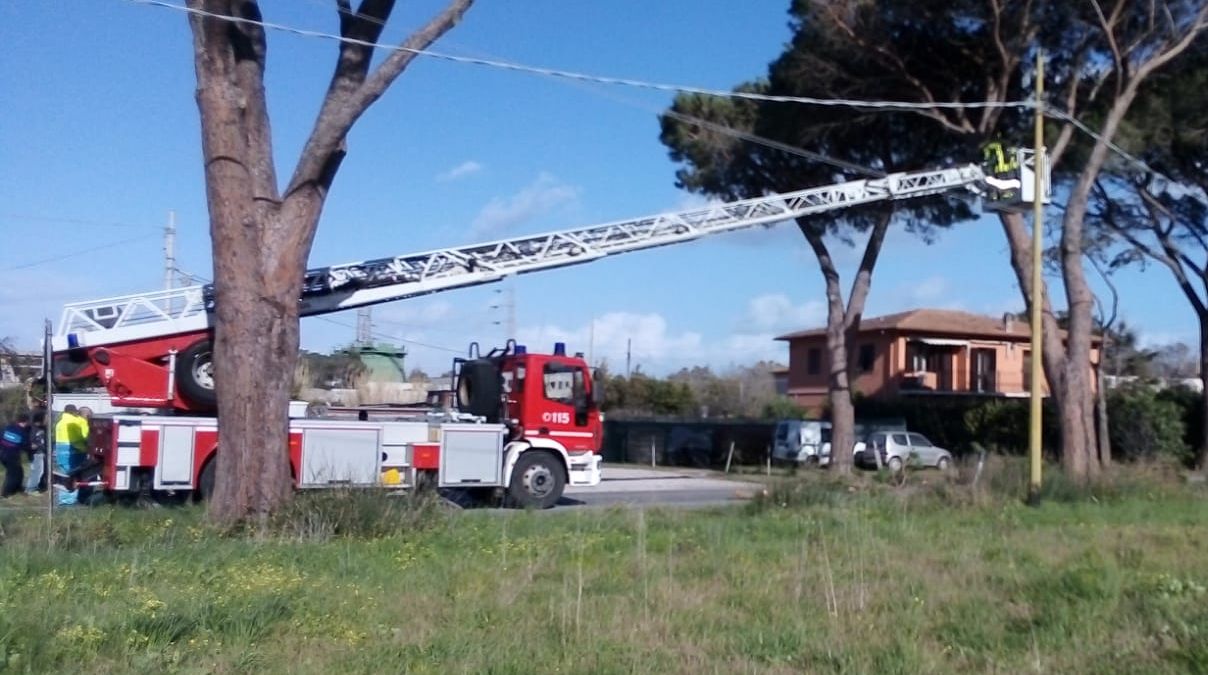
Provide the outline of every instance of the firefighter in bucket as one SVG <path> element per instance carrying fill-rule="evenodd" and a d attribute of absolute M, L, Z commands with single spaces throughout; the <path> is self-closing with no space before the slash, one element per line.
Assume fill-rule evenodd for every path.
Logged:
<path fill-rule="evenodd" d="M 983 146 L 982 151 L 983 157 L 982 168 L 989 191 L 986 197 L 989 202 L 1006 205 L 1016 204 L 1022 201 L 1022 184 L 1019 157 L 1014 148 L 1005 148 L 1001 142 L 993 141 Z"/>

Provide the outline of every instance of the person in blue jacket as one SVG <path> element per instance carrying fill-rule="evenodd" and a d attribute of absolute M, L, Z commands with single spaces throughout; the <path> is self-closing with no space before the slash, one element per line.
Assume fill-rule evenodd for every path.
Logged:
<path fill-rule="evenodd" d="M 22 463 L 29 441 L 29 414 L 20 414 L 15 422 L 8 424 L 0 434 L 0 462 L 6 471 L 3 486 L 0 490 L 0 497 L 7 497 L 23 492 L 23 481 L 24 475 Z"/>

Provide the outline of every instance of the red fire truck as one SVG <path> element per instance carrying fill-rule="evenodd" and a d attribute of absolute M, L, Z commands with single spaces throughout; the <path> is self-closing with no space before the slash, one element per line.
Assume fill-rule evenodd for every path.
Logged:
<path fill-rule="evenodd" d="M 552 355 L 530 354 L 511 344 L 484 357 L 475 352 L 457 364 L 459 413 L 420 421 L 367 422 L 297 419 L 291 425 L 289 452 L 296 483 L 301 488 L 335 485 L 391 484 L 409 486 L 425 480 L 445 486 L 502 488 L 517 503 L 544 507 L 557 501 L 565 484 L 594 484 L 600 480 L 601 389 L 580 357 L 568 357 L 559 346 Z M 101 469 L 96 484 L 111 492 L 174 490 L 205 494 L 212 488 L 216 435 L 211 339 L 215 297 L 211 286 L 193 286 L 66 305 L 52 341 L 54 374 L 58 380 L 93 379 L 105 386 L 113 405 L 170 410 L 175 416 L 116 416 L 96 423 Z M 1021 210 L 1033 199 L 1035 156 L 1017 149 L 1007 177 L 974 165 L 899 173 L 582 228 L 314 269 L 306 273 L 298 312 L 304 317 L 498 281 L 510 276 L 593 261 L 611 255 L 696 240 L 704 236 L 777 223 L 857 205 L 965 190 L 985 196 L 987 208 Z M 1046 166 L 1040 199 L 1050 199 Z"/>
<path fill-rule="evenodd" d="M 594 485 L 600 482 L 602 419 L 599 408 L 603 391 L 580 355 L 568 356 L 560 342 L 549 355 L 528 353 L 524 347 L 509 343 L 506 348 L 457 361 L 458 411 L 374 421 L 291 418 L 288 451 L 292 475 L 297 489 L 351 486 L 378 486 L 401 489 L 420 485 L 497 492 L 516 506 L 546 508 L 558 501 L 567 485 Z M 213 491 L 218 424 L 214 417 L 116 414 L 92 418 L 92 464 L 79 474 L 76 485 L 92 486 L 108 496 L 186 493 L 205 499 Z"/>

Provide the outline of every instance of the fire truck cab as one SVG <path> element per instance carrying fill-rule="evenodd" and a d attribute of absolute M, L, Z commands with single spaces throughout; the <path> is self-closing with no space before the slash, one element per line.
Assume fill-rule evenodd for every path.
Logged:
<path fill-rule="evenodd" d="M 401 490 L 420 486 L 479 490 L 503 496 L 510 505 L 546 509 L 560 500 L 567 485 L 596 485 L 601 481 L 602 387 L 580 356 L 568 356 L 560 343 L 552 355 L 528 353 L 524 347 L 511 344 L 482 357 L 473 346 L 470 358 L 455 362 L 459 411 L 433 411 L 416 417 L 379 421 L 303 418 L 291 419 L 287 452 L 296 489 L 375 486 Z M 75 484 L 92 486 L 108 496 L 186 493 L 203 500 L 213 494 L 218 450 L 218 426 L 215 417 L 116 414 L 94 417 L 91 426 L 93 462 Z"/>

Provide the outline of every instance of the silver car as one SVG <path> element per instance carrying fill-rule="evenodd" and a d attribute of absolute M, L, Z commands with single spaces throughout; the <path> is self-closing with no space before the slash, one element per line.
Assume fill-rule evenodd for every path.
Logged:
<path fill-rule="evenodd" d="M 916 432 L 884 431 L 871 433 L 855 454 L 854 459 L 856 465 L 864 467 L 877 467 L 877 454 L 880 458 L 880 465 L 887 467 L 892 471 L 898 472 L 905 466 L 926 466 L 946 470 L 952 465 L 952 456 L 950 452 L 933 444 L 924 436 Z"/>

